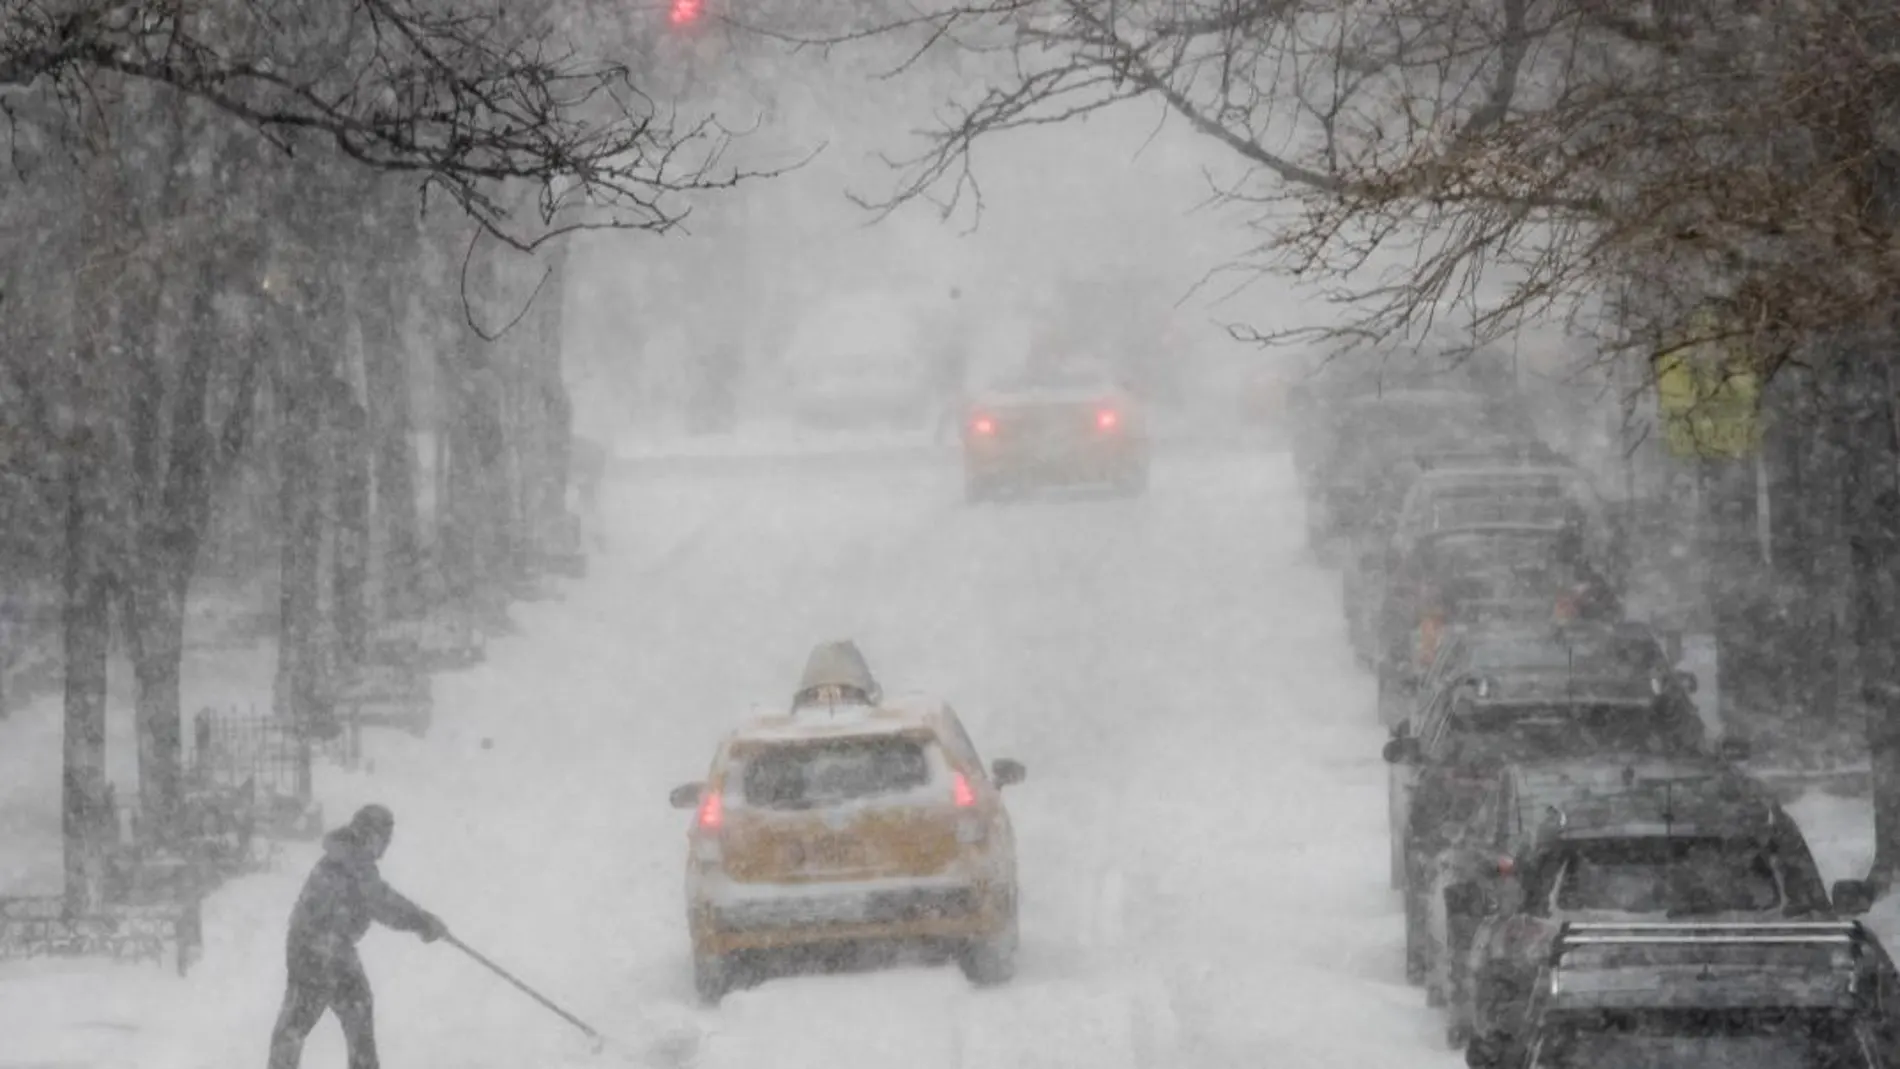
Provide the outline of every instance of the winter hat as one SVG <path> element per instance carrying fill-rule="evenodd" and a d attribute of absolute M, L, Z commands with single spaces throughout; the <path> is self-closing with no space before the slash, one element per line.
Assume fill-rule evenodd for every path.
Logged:
<path fill-rule="evenodd" d="M 374 833 L 386 837 L 392 834 L 395 824 L 393 813 L 386 807 L 379 804 L 372 804 L 364 806 L 356 812 L 349 824 L 350 829 L 357 834 Z"/>

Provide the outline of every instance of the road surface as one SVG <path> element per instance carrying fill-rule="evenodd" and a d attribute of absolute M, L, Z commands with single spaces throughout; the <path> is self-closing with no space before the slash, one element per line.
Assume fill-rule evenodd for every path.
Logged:
<path fill-rule="evenodd" d="M 938 463 L 829 472 L 815 465 L 691 474 L 621 474 L 602 490 L 607 549 L 564 599 L 519 606 L 520 634 L 493 642 L 486 665 L 436 680 L 436 726 L 426 740 L 378 734 L 372 772 L 322 782 L 333 818 L 370 799 L 394 805 L 400 821 L 384 875 L 444 917 L 460 936 L 617 1040 L 598 1056 L 560 1022 L 449 949 L 379 932 L 363 948 L 376 989 L 384 1065 L 470 1068 L 634 1064 L 668 1029 L 700 1028 L 702 1069 L 1023 1069 L 1027 1067 L 1456 1066 L 1437 1019 L 1400 977 L 1400 916 L 1386 888 L 1383 777 L 1371 682 L 1352 664 L 1339 619 L 1337 580 L 1303 549 L 1299 494 L 1284 455 L 1204 452 L 1158 458 L 1151 494 L 1133 502 L 1080 496 L 973 508 L 961 503 L 959 472 Z M 813 642 L 856 638 L 890 690 L 938 690 L 962 712 L 985 756 L 1024 760 L 1030 779 L 1009 796 L 1019 836 L 1023 944 L 1016 982 L 975 992 L 952 967 L 777 979 L 705 1011 L 692 1004 L 680 876 L 687 815 L 667 808 L 667 789 L 703 774 L 716 738 L 756 704 L 781 704 Z M 292 850 L 276 872 L 237 883 L 209 905 L 207 959 L 141 1039 L 145 1065 L 259 1065 L 279 994 L 282 920 L 311 854 Z M 306 1065 L 341 1065 L 341 1037 L 327 1021 L 310 1040 Z"/>

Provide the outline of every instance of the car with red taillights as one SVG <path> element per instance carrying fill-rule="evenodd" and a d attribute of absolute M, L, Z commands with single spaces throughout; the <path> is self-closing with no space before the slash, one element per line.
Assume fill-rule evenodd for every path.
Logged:
<path fill-rule="evenodd" d="M 1375 619 L 1361 628 L 1373 649 L 1368 658 L 1379 671 L 1382 722 L 1390 724 L 1404 711 L 1407 686 L 1430 666 L 1448 630 L 1463 624 L 1560 624 L 1573 621 L 1613 622 L 1621 618 L 1621 602 L 1597 566 L 1579 558 L 1575 530 L 1562 525 L 1484 524 L 1433 532 L 1415 541 L 1407 555 L 1393 554 L 1384 569 L 1384 590 L 1368 612 Z"/>
<path fill-rule="evenodd" d="M 985 766 L 954 710 L 940 698 L 884 696 L 851 643 L 829 643 L 816 648 L 790 711 L 751 720 L 720 741 L 706 779 L 674 789 L 672 805 L 697 812 L 689 834 L 686 893 L 696 987 L 703 1001 L 714 1002 L 750 977 L 754 961 L 767 955 L 844 949 L 869 944 L 916 944 L 954 958 L 972 982 L 988 985 L 1011 978 L 1017 942 L 1017 888 L 1014 832 L 1000 791 L 1024 779 L 1023 765 L 1006 759 Z"/>
<path fill-rule="evenodd" d="M 1150 465 L 1150 445 L 1146 418 L 1132 393 L 1104 374 L 1089 368 L 1066 367 L 1033 372 L 1001 383 L 977 395 L 966 408 L 961 434 L 967 499 L 985 501 L 1010 492 L 1056 485 L 1100 485 L 1131 496 L 1146 491 Z"/>

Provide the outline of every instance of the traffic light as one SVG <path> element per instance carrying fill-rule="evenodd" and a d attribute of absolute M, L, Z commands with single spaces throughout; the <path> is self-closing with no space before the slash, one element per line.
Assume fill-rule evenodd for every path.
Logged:
<path fill-rule="evenodd" d="M 675 26 L 686 26 L 696 22 L 702 17 L 704 6 L 704 0 L 673 0 L 670 15 L 670 21 Z"/>

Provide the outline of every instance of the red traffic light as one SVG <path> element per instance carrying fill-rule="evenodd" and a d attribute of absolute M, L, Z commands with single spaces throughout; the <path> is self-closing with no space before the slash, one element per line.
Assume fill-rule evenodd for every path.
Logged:
<path fill-rule="evenodd" d="M 697 22 L 703 13 L 704 5 L 704 0 L 673 0 L 670 15 L 670 22 L 677 27 Z"/>

